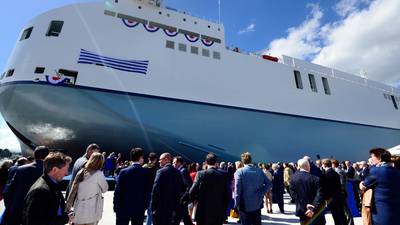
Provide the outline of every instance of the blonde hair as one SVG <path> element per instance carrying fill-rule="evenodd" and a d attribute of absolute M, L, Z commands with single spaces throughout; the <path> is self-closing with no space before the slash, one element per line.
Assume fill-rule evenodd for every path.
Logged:
<path fill-rule="evenodd" d="M 85 166 L 85 169 L 90 172 L 97 171 L 102 169 L 104 164 L 104 157 L 101 153 L 97 152 L 94 152 L 89 159 Z"/>

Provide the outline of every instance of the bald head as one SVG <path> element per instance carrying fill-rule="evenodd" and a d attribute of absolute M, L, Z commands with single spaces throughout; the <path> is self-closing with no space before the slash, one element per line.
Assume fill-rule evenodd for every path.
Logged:
<path fill-rule="evenodd" d="M 169 153 L 164 153 L 160 155 L 160 157 L 159 162 L 161 167 L 163 167 L 168 164 L 171 164 L 172 160 L 172 155 Z"/>
<path fill-rule="evenodd" d="M 298 166 L 299 168 L 304 170 L 308 172 L 310 172 L 310 165 L 309 161 L 303 158 L 304 159 L 299 159 L 298 162 Z"/>

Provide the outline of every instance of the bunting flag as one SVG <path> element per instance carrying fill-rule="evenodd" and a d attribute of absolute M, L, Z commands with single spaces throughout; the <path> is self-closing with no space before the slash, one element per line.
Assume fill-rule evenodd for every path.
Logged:
<path fill-rule="evenodd" d="M 95 54 L 83 49 L 81 49 L 79 58 L 78 63 L 85 64 L 93 64 L 107 67 L 112 68 L 118 70 L 129 72 L 138 73 L 146 75 L 147 73 L 148 66 L 149 62 L 148 60 L 127 60 L 108 57 Z"/>
<path fill-rule="evenodd" d="M 201 39 L 202 43 L 206 46 L 209 47 L 213 45 L 214 43 L 215 42 L 207 39 Z"/>
<path fill-rule="evenodd" d="M 193 43 L 198 41 L 199 39 L 200 38 L 193 35 L 191 35 L 185 34 L 186 39 L 191 42 L 193 42 Z"/>
<path fill-rule="evenodd" d="M 159 29 L 160 28 L 155 26 L 144 24 L 143 23 L 144 28 L 149 32 L 157 32 Z"/>
<path fill-rule="evenodd" d="M 126 19 L 122 19 L 123 23 L 128 27 L 131 28 L 135 27 L 140 23 L 138 22 Z"/>
<path fill-rule="evenodd" d="M 172 31 L 167 29 L 163 29 L 165 34 L 170 37 L 174 37 L 179 34 L 178 33 L 177 31 Z"/>

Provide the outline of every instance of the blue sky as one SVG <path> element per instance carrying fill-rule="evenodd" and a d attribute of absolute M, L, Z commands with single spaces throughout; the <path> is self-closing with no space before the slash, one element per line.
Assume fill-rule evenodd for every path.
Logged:
<path fill-rule="evenodd" d="M 221 20 L 225 27 L 227 45 L 240 47 L 243 51 L 273 54 L 277 56 L 284 54 L 311 61 L 355 74 L 365 71 L 365 77 L 396 86 L 400 86 L 400 67 L 398 61 L 400 57 L 400 0 L 252 0 L 221 0 Z M 0 28 L 1 32 L 0 47 L 0 70 L 4 71 L 7 60 L 20 34 L 21 30 L 28 21 L 43 12 L 67 4 L 79 2 L 92 2 L 87 0 L 13 0 L 1 2 L 3 10 L 0 16 Z M 218 0 L 164 0 L 165 5 L 191 14 L 199 17 L 218 21 Z M 0 148 L 15 145 L 15 141 L 0 117 Z"/>

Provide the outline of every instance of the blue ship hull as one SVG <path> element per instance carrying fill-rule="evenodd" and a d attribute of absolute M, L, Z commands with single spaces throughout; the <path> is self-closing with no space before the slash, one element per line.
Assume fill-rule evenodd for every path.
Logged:
<path fill-rule="evenodd" d="M 52 148 L 64 150 L 75 158 L 82 155 L 87 145 L 93 142 L 100 144 L 105 151 L 123 152 L 127 156 L 130 148 L 140 146 L 147 151 L 168 152 L 181 155 L 191 161 L 203 162 L 207 152 L 214 152 L 223 160 L 231 161 L 238 160 L 242 152 L 247 151 L 252 153 L 255 161 L 293 161 L 305 155 L 327 157 L 334 157 L 340 160 L 359 160 L 368 158 L 368 150 L 373 147 L 391 147 L 400 143 L 400 130 L 396 129 L 312 118 L 234 107 L 160 97 L 77 86 L 55 86 L 40 82 L 16 82 L 1 85 L 0 90 L 0 109 L 4 118 L 22 143 L 29 146 L 46 145 Z"/>

